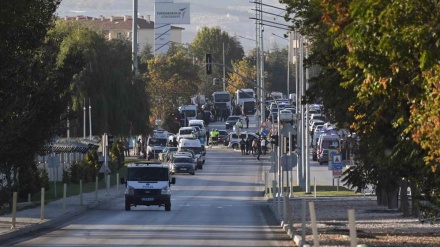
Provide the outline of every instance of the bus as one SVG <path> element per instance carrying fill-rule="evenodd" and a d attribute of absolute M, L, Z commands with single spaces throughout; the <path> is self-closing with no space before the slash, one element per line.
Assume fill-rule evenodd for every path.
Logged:
<path fill-rule="evenodd" d="M 235 94 L 235 101 L 236 105 L 242 105 L 244 101 L 249 101 L 250 99 L 255 100 L 255 93 L 253 89 L 249 89 L 249 88 L 247 89 L 238 89 Z"/>
<path fill-rule="evenodd" d="M 231 102 L 231 96 L 229 92 L 225 91 L 217 91 L 212 94 L 212 98 L 214 106 L 214 108 L 219 109 L 225 108 L 229 110 L 231 110 L 232 105 Z"/>

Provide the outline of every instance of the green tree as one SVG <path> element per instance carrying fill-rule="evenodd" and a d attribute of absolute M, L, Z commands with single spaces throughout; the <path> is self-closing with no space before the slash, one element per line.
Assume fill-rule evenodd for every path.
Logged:
<path fill-rule="evenodd" d="M 240 42 L 234 37 L 229 36 L 225 31 L 223 31 L 218 27 L 202 27 L 194 39 L 189 46 L 190 52 L 199 66 L 199 74 L 200 78 L 204 78 L 202 82 L 199 86 L 199 92 L 209 96 L 215 91 L 221 90 L 222 86 L 213 86 L 212 84 L 213 78 L 223 78 L 223 67 L 221 66 L 213 65 L 213 70 L 212 75 L 206 75 L 205 68 L 205 56 L 207 53 L 211 54 L 213 63 L 223 64 L 223 48 L 224 46 L 225 61 L 225 65 L 231 68 L 234 61 L 238 61 L 242 59 L 244 55 L 244 51 Z"/>
<path fill-rule="evenodd" d="M 360 136 L 360 159 L 357 166 L 346 175 L 351 185 L 360 186 L 365 182 L 370 182 L 376 186 L 378 192 L 386 192 L 389 206 L 397 197 L 396 190 L 403 180 L 415 183 L 411 190 L 416 196 L 421 190 L 430 195 L 437 194 L 439 186 L 438 179 L 427 182 L 426 177 L 432 177 L 437 173 L 436 162 L 426 156 L 425 150 L 435 150 L 417 143 L 427 144 L 428 135 L 432 137 L 432 129 L 426 128 L 427 132 L 417 132 L 432 121 L 431 114 L 426 110 L 436 104 L 427 106 L 427 99 L 432 92 L 427 75 L 434 69 L 434 65 L 438 63 L 437 30 L 434 23 L 438 23 L 438 18 L 435 11 L 438 7 L 435 1 L 428 1 L 422 6 L 418 3 L 406 1 L 349 1 L 332 0 L 328 1 L 284 1 L 288 6 L 288 10 L 295 13 L 294 26 L 311 40 L 311 56 L 307 62 L 309 65 L 316 62 L 322 66 L 321 75 L 313 80 L 318 83 L 311 88 L 316 94 L 321 93 L 326 109 L 337 105 L 349 110 L 348 114 L 335 114 L 336 120 L 349 122 L 351 126 Z M 350 175 L 357 174 L 365 180 L 357 183 Z M 429 169 L 424 169 L 421 165 L 424 156 Z M 402 186 L 401 191 L 407 191 Z M 330 73 L 328 78 L 325 73 Z"/>
<path fill-rule="evenodd" d="M 153 97 L 151 99 L 151 117 L 150 122 L 154 125 L 154 120 L 158 119 L 165 121 L 166 116 L 173 112 L 174 109 L 183 104 L 189 104 L 190 96 L 197 93 L 197 86 L 201 82 L 198 76 L 197 66 L 193 64 L 192 59 L 188 58 L 182 51 L 177 51 L 176 53 L 160 54 L 155 58 L 148 61 L 148 74 L 149 78 L 148 91 Z"/>
<path fill-rule="evenodd" d="M 2 42 L 0 42 L 0 93 L 0 126 L 0 173 L 6 174 L 6 195 L 10 195 L 12 189 L 16 189 L 19 185 L 17 174 L 20 170 L 25 174 L 33 174 L 31 169 L 27 173 L 25 169 L 30 169 L 37 153 L 51 138 L 64 132 L 64 114 L 71 96 L 70 83 L 74 74 L 78 72 L 83 65 L 83 58 L 73 49 L 64 51 L 61 55 L 56 42 L 46 38 L 47 32 L 53 24 L 54 13 L 60 1 L 51 0 L 31 1 L 18 0 L 16 1 L 2 1 L 0 9 L 0 28 L 2 35 Z M 9 198 L 0 198 L 0 201 L 9 201 Z"/>

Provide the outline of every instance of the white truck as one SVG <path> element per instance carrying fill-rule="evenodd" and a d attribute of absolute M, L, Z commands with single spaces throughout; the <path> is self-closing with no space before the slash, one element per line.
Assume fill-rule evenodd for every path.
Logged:
<path fill-rule="evenodd" d="M 196 119 L 197 117 L 198 110 L 197 105 L 183 105 L 178 108 L 180 114 L 181 113 L 185 117 L 187 121 Z"/>
<path fill-rule="evenodd" d="M 168 131 L 156 129 L 158 130 L 153 130 L 153 134 L 149 136 L 147 140 L 146 154 L 146 158 L 147 160 L 154 159 L 158 159 L 159 154 L 163 152 L 163 149 L 167 146 L 168 136 L 169 136 Z"/>
<path fill-rule="evenodd" d="M 156 205 L 160 207 L 164 206 L 166 211 L 171 211 L 171 189 L 170 191 L 171 184 L 175 184 L 176 180 L 174 177 L 171 177 L 168 165 L 156 163 L 137 162 L 127 166 L 127 179 L 121 178 L 121 183 L 126 185 L 125 196 L 125 210 L 130 211 L 132 206 L 143 205 L 147 206 Z"/>

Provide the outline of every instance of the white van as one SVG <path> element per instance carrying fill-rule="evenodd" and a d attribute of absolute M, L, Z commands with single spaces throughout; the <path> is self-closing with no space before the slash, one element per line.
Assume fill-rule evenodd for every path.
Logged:
<path fill-rule="evenodd" d="M 126 185 L 125 196 L 125 210 L 127 211 L 131 210 L 131 206 L 143 205 L 147 206 L 156 205 L 160 207 L 164 206 L 166 211 L 171 211 L 171 192 L 170 188 L 171 184 L 175 184 L 176 179 L 171 177 L 168 165 L 166 164 L 139 162 L 137 163 L 129 164 L 127 167 L 127 179 L 121 178 L 121 183 Z"/>
<path fill-rule="evenodd" d="M 203 148 L 201 143 L 199 139 L 193 138 L 184 138 L 179 140 L 178 151 L 181 151 L 192 150 L 195 154 L 197 161 L 197 169 L 203 169 L 203 165 L 205 162 L 205 155 L 203 155 Z"/>

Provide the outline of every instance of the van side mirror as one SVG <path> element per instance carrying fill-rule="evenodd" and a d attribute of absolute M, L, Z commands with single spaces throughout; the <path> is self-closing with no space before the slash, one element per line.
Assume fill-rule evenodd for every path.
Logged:
<path fill-rule="evenodd" d="M 122 176 L 120 179 L 120 184 L 126 184 L 126 182 L 124 178 Z"/>

